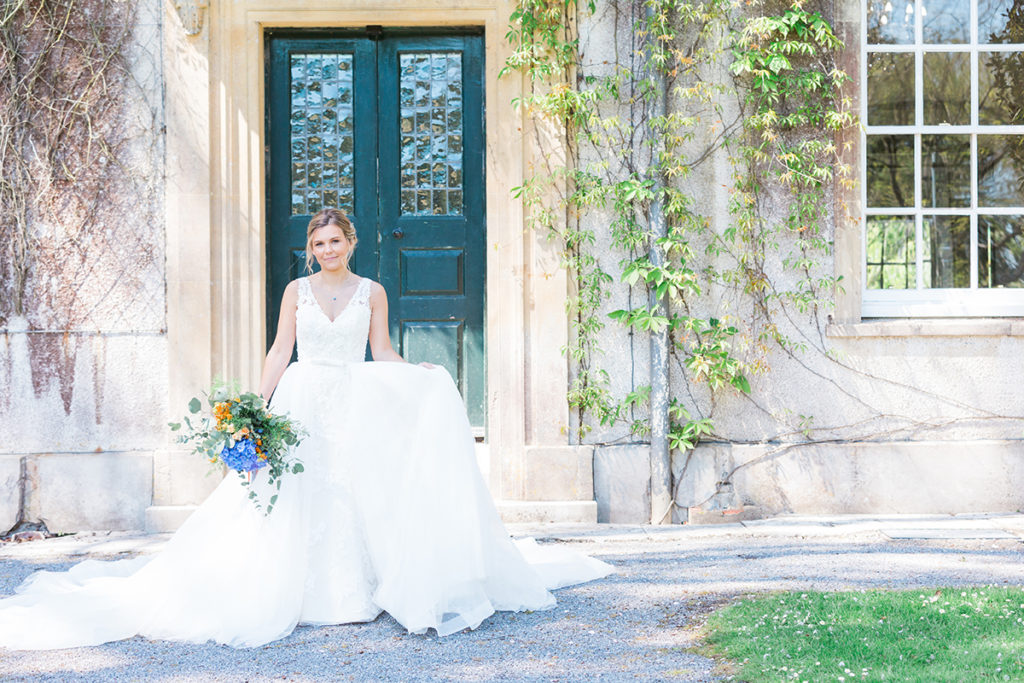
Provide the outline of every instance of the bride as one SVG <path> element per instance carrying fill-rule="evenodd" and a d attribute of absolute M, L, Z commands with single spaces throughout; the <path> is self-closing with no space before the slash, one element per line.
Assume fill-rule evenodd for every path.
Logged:
<path fill-rule="evenodd" d="M 287 413 L 309 432 L 294 452 L 306 471 L 286 476 L 271 514 L 257 510 L 237 476 L 228 476 L 155 556 L 109 562 L 87 560 L 64 572 L 36 572 L 0 603 L 0 648 L 45 649 L 93 645 L 134 636 L 193 642 L 214 641 L 238 647 L 254 647 L 286 636 L 299 624 L 334 624 L 372 621 L 384 610 L 409 632 L 445 635 L 476 626 L 497 610 L 541 610 L 556 604 L 549 590 L 602 577 L 613 571 L 609 565 L 566 549 L 513 540 L 506 533 L 476 465 L 473 440 L 462 400 L 449 374 L 440 366 L 407 364 L 389 342 L 386 292 L 380 285 L 347 269 L 357 235 L 342 211 L 328 208 L 314 216 L 307 231 L 307 267 L 314 257 L 321 271 L 289 283 L 284 293 L 276 338 L 266 358 L 259 390 L 275 414 Z M 266 501 L 266 477 L 257 473 L 253 485 Z M 298 343 L 298 362 L 289 365 L 293 344 Z M 363 362 L 367 340 L 375 362 Z"/>

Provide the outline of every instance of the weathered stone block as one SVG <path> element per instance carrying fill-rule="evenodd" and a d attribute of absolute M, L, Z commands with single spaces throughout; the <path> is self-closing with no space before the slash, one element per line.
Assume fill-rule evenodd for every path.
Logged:
<path fill-rule="evenodd" d="M 594 489 L 598 512 L 598 523 L 647 523 L 651 517 L 649 445 L 645 444 L 634 445 L 596 446 L 594 457 Z"/>
<path fill-rule="evenodd" d="M 34 509 L 50 531 L 60 533 L 84 530 L 142 530 L 145 524 L 145 510 L 151 503 L 153 491 L 153 458 L 151 453 L 121 453 L 37 455 L 32 457 L 35 468 L 33 487 Z"/>
<path fill-rule="evenodd" d="M 526 499 L 534 501 L 565 501 L 576 500 L 588 501 L 593 500 L 594 492 L 593 463 L 593 446 L 564 446 L 562 447 L 527 447 L 526 452 Z"/>
<path fill-rule="evenodd" d="M 758 505 L 768 514 L 949 513 L 1018 511 L 1024 506 L 1024 442 L 987 440 L 960 442 L 870 442 L 797 446 L 785 450 L 763 446 L 733 446 L 731 455 L 738 467 L 732 480 L 744 503 Z"/>
<path fill-rule="evenodd" d="M 21 499 L 20 484 L 21 462 L 21 456 L 15 455 L 0 456 L 0 534 L 4 533 L 13 527 L 17 520 Z"/>
<path fill-rule="evenodd" d="M 672 474 L 675 490 L 675 502 L 682 508 L 706 506 L 716 494 L 718 482 L 724 481 L 732 469 L 731 446 L 727 444 L 699 444 L 696 448 L 686 452 L 672 451 Z"/>

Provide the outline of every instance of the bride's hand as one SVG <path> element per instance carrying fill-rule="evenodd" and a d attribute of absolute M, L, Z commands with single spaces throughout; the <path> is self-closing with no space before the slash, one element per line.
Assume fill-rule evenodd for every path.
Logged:
<path fill-rule="evenodd" d="M 422 362 L 418 364 L 418 365 L 427 369 L 432 369 L 438 366 L 428 362 Z"/>

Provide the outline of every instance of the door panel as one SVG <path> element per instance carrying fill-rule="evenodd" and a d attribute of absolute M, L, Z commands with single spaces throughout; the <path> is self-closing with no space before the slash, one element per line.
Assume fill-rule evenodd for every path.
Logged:
<path fill-rule="evenodd" d="M 472 424 L 481 432 L 485 423 L 484 346 L 484 197 L 483 166 L 482 37 L 478 35 L 427 35 L 397 30 L 317 36 L 278 31 L 268 34 L 268 346 L 273 340 L 281 294 L 287 282 L 303 273 L 305 230 L 311 215 L 324 206 L 337 206 L 350 215 L 360 238 L 352 264 L 354 271 L 381 281 L 389 295 L 389 323 L 394 347 L 410 362 L 425 360 L 446 366 L 462 392 Z"/>
<path fill-rule="evenodd" d="M 381 43 L 380 75 L 381 281 L 392 297 L 392 341 L 409 360 L 434 358 L 451 372 L 464 397 L 473 425 L 483 425 L 484 405 L 483 354 L 484 217 L 483 212 L 482 75 L 481 40 L 462 37 L 409 38 Z"/>

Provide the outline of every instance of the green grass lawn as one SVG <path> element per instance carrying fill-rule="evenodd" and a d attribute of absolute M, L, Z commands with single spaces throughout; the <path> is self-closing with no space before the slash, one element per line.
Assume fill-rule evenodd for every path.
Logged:
<path fill-rule="evenodd" d="M 837 592 L 801 592 L 751 596 L 726 607 L 709 617 L 707 642 L 711 655 L 729 662 L 737 681 L 907 681 L 922 682 L 1024 681 L 1024 588 L 975 587 L 935 590 Z"/>

